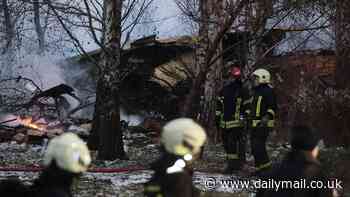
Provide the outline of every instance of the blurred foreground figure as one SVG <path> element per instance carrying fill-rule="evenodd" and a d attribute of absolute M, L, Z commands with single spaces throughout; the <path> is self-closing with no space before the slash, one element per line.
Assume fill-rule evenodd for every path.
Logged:
<path fill-rule="evenodd" d="M 33 185 L 29 187 L 24 186 L 21 182 L 12 180 L 6 180 L 0 184 L 0 196 L 18 197 L 22 196 L 35 197 L 72 197 L 71 188 L 75 180 L 78 179 L 81 174 L 87 170 L 89 165 L 91 162 L 89 151 L 85 143 L 76 135 L 72 133 L 66 133 L 55 138 L 50 141 L 44 157 L 44 162 L 45 168 L 37 180 L 35 180 Z"/>
<path fill-rule="evenodd" d="M 328 183 L 321 165 L 317 158 L 319 153 L 318 142 L 319 144 L 319 138 L 307 126 L 295 126 L 292 130 L 292 136 L 291 141 L 292 149 L 280 165 L 261 177 L 264 181 L 274 180 L 275 182 L 280 181 L 292 181 L 295 188 L 270 188 L 267 190 L 259 190 L 256 197 L 281 197 L 279 196 L 288 197 L 322 197 L 320 196 L 329 197 L 333 197 L 337 196 L 335 190 L 324 188 L 315 188 L 311 189 L 302 188 L 302 182 L 305 180 L 306 187 L 314 187 L 312 182 L 317 181 L 318 185 L 322 182 L 323 186 L 328 187 Z M 329 185 L 331 187 L 336 186 L 335 182 Z M 291 186 L 284 183 L 284 187 Z M 299 189 L 297 183 L 297 182 L 299 182 Z"/>
<path fill-rule="evenodd" d="M 152 164 L 152 168 L 155 172 L 151 180 L 145 184 L 144 194 L 149 197 L 188 197 L 199 196 L 200 192 L 193 187 L 192 182 L 192 171 L 190 165 L 200 154 L 202 147 L 206 140 L 206 134 L 203 128 L 191 119 L 184 118 L 180 118 L 171 121 L 164 126 L 161 135 L 161 142 L 163 154 L 159 160 Z"/>
<path fill-rule="evenodd" d="M 87 170 L 91 162 L 91 159 L 89 151 L 84 141 L 83 141 L 76 135 L 72 133 L 66 133 L 52 140 L 51 140 L 48 146 L 44 159 L 44 164 L 46 168 L 35 182 L 32 188 L 34 193 L 39 197 L 68 197 L 72 196 L 71 191 L 71 187 L 74 180 L 78 179 L 81 174 Z"/>

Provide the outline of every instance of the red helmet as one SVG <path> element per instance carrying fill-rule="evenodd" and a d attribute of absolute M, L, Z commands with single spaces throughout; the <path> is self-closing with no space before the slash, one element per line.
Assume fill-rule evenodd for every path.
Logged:
<path fill-rule="evenodd" d="M 241 75 L 241 69 L 238 67 L 233 67 L 231 70 L 230 74 L 235 77 L 240 77 Z"/>

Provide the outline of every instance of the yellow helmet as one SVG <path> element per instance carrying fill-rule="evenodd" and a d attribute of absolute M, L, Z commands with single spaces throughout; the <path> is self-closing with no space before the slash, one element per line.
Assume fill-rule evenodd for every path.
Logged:
<path fill-rule="evenodd" d="M 90 154 L 87 146 L 84 141 L 79 138 L 76 134 L 72 133 L 65 133 L 61 135 L 54 138 L 49 142 L 44 158 L 44 165 L 49 166 L 53 160 L 55 161 L 58 167 L 69 172 L 78 173 L 85 172 L 90 164 L 91 160 Z"/>
<path fill-rule="evenodd" d="M 201 126 L 191 119 L 187 118 L 180 118 L 171 121 L 166 124 L 163 128 L 161 135 L 161 142 L 164 146 L 167 152 L 177 155 L 182 156 L 188 155 L 186 154 L 194 155 L 200 152 L 201 148 L 205 142 L 207 137 L 205 131 Z"/>
<path fill-rule="evenodd" d="M 252 74 L 252 75 L 257 77 L 257 82 L 260 84 L 267 84 L 271 82 L 271 76 L 269 72 L 265 69 L 259 69 L 255 70 Z"/>

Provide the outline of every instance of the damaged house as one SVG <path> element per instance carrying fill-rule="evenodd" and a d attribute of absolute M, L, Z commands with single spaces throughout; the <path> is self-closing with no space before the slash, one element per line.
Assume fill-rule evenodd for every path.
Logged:
<path fill-rule="evenodd" d="M 190 84 L 192 75 L 191 71 L 194 64 L 195 58 L 194 50 L 196 42 L 196 37 L 185 36 L 173 38 L 161 39 L 157 39 L 155 35 L 134 41 L 122 51 L 122 64 L 135 68 L 125 79 L 121 88 L 122 102 L 123 109 L 128 113 L 140 114 L 143 112 L 157 112 L 169 118 L 175 116 L 178 108 L 188 91 Z M 317 78 L 318 82 L 317 87 L 317 94 L 331 94 L 334 82 L 335 62 L 335 56 L 334 51 L 325 49 L 313 50 L 303 50 L 285 53 L 276 53 L 275 49 L 269 52 L 260 65 L 268 68 L 272 71 L 274 82 L 279 98 L 280 111 L 279 116 L 280 123 L 278 129 L 284 129 L 289 127 L 293 122 L 298 121 L 296 117 L 304 117 L 299 114 L 306 114 L 307 103 L 299 103 L 298 99 L 302 93 L 304 81 Z M 223 41 L 223 45 L 225 53 L 223 55 L 224 65 L 228 62 L 234 62 L 242 65 L 246 65 L 246 54 L 247 43 L 243 41 L 249 35 L 245 32 L 235 32 L 226 34 Z M 286 32 L 282 29 L 277 29 L 271 31 L 264 39 L 264 46 L 267 49 L 284 39 Z M 69 63 L 88 71 L 93 79 L 95 70 L 93 66 L 89 66 L 89 62 L 87 58 L 83 56 L 78 56 L 68 60 Z M 90 55 L 98 59 L 100 53 L 98 50 L 90 53 Z M 79 82 L 86 81 L 78 78 L 74 83 L 74 87 L 79 87 Z M 298 106 L 296 110 L 291 110 L 290 104 Z M 341 143 L 338 138 L 329 143 Z"/>
<path fill-rule="evenodd" d="M 121 86 L 122 104 L 123 108 L 129 113 L 139 113 L 142 111 L 151 111 L 158 112 L 170 118 L 176 116 L 177 106 L 181 101 L 182 97 L 187 94 L 192 76 L 192 69 L 195 62 L 195 55 L 194 50 L 196 43 L 196 38 L 189 36 L 175 37 L 177 38 L 158 39 L 154 36 L 150 36 L 133 41 L 122 52 L 121 65 L 131 67 L 133 71 L 126 77 Z M 235 62 L 244 65 L 246 62 L 246 51 L 244 50 L 247 46 L 246 39 L 249 35 L 245 32 L 226 33 L 223 41 L 224 55 L 223 53 L 224 65 L 228 62 Z M 95 89 L 94 88 L 93 80 L 96 75 L 97 69 L 90 63 L 88 58 L 84 56 L 77 56 L 67 60 L 64 67 L 76 67 L 90 74 L 91 90 Z M 264 43 L 268 48 L 283 38 L 283 32 L 276 30 L 267 35 Z M 73 86 L 78 88 L 86 86 L 86 80 L 76 75 L 67 80 L 72 82 Z M 97 50 L 87 54 L 98 60 L 101 52 Z"/>

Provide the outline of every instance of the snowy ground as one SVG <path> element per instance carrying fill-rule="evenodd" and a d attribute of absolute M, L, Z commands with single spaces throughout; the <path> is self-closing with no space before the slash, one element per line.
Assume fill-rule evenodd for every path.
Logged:
<path fill-rule="evenodd" d="M 80 197 L 105 196 L 142 196 L 143 185 L 151 176 L 153 172 L 149 170 L 141 170 L 137 171 L 118 173 L 85 173 L 82 177 L 80 182 L 73 189 L 75 194 Z M 242 177 L 223 175 L 222 172 L 225 166 L 225 159 L 224 152 L 221 145 L 214 145 L 206 146 L 204 153 L 203 159 L 194 163 L 195 171 L 193 181 L 194 185 L 199 189 L 206 192 L 206 196 L 217 196 L 221 197 L 232 196 L 252 196 L 253 193 L 251 189 L 236 188 L 236 186 L 229 186 L 221 184 L 223 180 L 247 180 Z M 123 168 L 133 166 L 141 166 L 147 168 L 151 162 L 159 157 L 158 145 L 147 134 L 141 133 L 137 133 L 129 131 L 125 135 L 125 142 L 127 153 L 131 160 L 125 161 L 117 160 L 108 162 L 93 160 L 92 168 Z M 40 165 L 42 161 L 42 147 L 38 145 L 19 145 L 15 143 L 0 143 L 0 166 L 19 166 Z M 18 177 L 29 185 L 38 175 L 38 173 L 26 172 L 0 172 L 0 179 L 11 177 Z M 270 155 L 273 159 L 273 161 L 280 160 L 281 156 L 288 150 L 289 146 L 272 146 L 271 143 L 268 147 Z M 252 157 L 248 155 L 250 166 L 252 163 Z M 93 158 L 97 155 L 92 153 Z"/>

